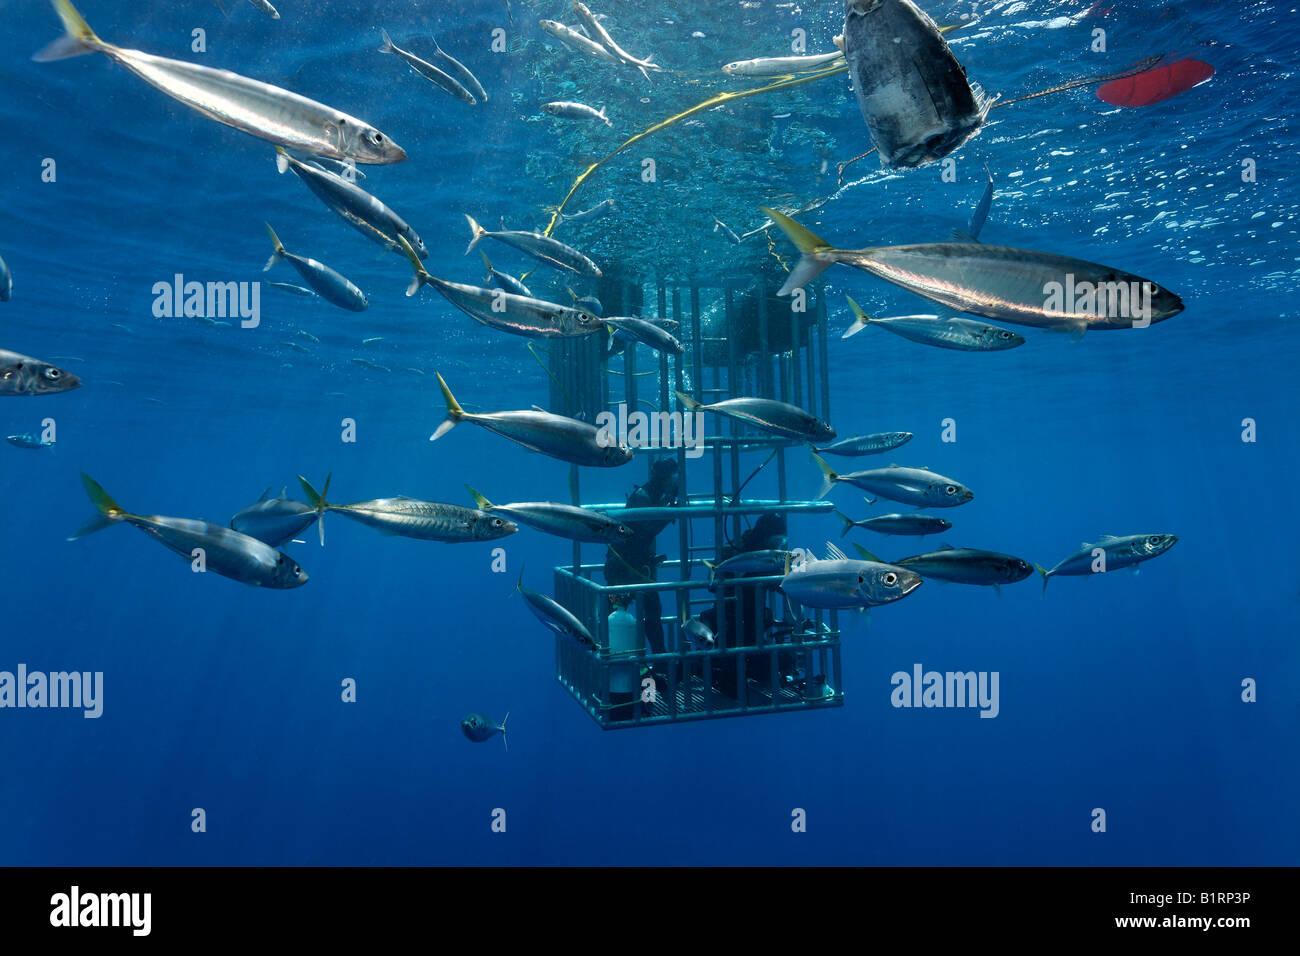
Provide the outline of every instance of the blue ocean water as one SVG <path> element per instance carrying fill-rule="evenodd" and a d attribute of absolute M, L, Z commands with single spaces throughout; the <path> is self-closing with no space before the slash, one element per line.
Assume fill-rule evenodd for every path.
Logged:
<path fill-rule="evenodd" d="M 1239 865 L 1296 863 L 1299 570 L 1289 536 L 1297 525 L 1297 140 L 1289 102 L 1298 38 L 1293 11 L 1275 1 L 1205 5 L 1124 2 L 924 3 L 938 23 L 967 22 L 951 39 L 971 78 L 1005 100 L 1163 54 L 1212 63 L 1212 81 L 1153 107 L 1119 111 L 1083 88 L 995 109 L 986 128 L 957 153 L 954 183 L 939 164 L 885 175 L 870 156 L 837 180 L 837 166 L 871 145 L 845 77 L 719 105 L 648 138 L 592 173 L 568 211 L 615 197 L 616 213 L 556 233 L 629 279 L 703 286 L 766 273 L 791 247 L 779 234 L 734 245 L 712 230 L 714 214 L 742 233 L 763 223 L 756 207 L 834 197 L 799 220 L 845 247 L 941 240 L 970 216 L 988 164 L 998 186 L 984 240 L 1114 264 L 1178 292 L 1187 311 L 1150 329 L 1070 337 L 1028 330 L 1024 348 L 987 355 L 932 350 L 874 330 L 830 343 L 830 410 L 841 435 L 903 428 L 917 433 L 901 464 L 927 465 L 976 489 L 976 501 L 951 512 L 953 544 L 1011 552 L 1049 567 L 1100 534 L 1175 533 L 1180 543 L 1142 571 L 987 589 L 934 583 L 864 619 L 843 615 L 843 708 L 604 733 L 554 681 L 554 643 L 511 590 L 521 567 L 542 591 L 570 546 L 526 530 L 505 540 L 507 571 L 492 571 L 492 543 L 448 545 L 384 536 L 329 516 L 327 543 L 288 546 L 312 579 L 282 593 L 188 572 L 181 561 L 129 527 L 64 541 L 91 513 L 78 477 L 85 470 L 130 510 L 224 522 L 263 491 L 331 474 L 339 501 L 403 494 L 466 504 L 465 483 L 497 500 L 568 499 L 569 468 L 466 425 L 430 444 L 444 410 L 432 373 L 441 371 L 467 407 L 506 409 L 547 402 L 548 376 L 520 339 L 480 327 L 429 289 L 407 300 L 408 264 L 349 230 L 291 176 L 277 176 L 270 145 L 190 112 L 102 56 L 34 64 L 29 57 L 60 33 L 48 4 L 0 2 L 0 166 L 5 176 L 0 252 L 15 276 L 13 301 L 0 303 L 0 347 L 57 362 L 86 383 L 67 395 L 0 399 L 5 435 L 57 424 L 57 446 L 37 452 L 0 444 L 0 669 L 103 671 L 103 713 L 0 708 L 0 861 L 9 864 L 932 864 Z M 821 53 L 842 27 L 842 5 L 710 1 L 594 4 L 621 45 L 666 67 L 652 79 L 573 53 L 542 34 L 539 17 L 575 22 L 560 0 L 475 1 L 432 4 L 281 1 L 276 22 L 241 1 L 122 5 L 86 0 L 80 11 L 104 40 L 261 78 L 365 118 L 408 150 L 407 162 L 368 169 L 364 183 L 422 233 L 431 274 L 477 284 L 465 212 L 492 228 L 542 229 L 578 174 L 632 135 L 721 91 L 760 85 L 721 74 L 724 62 L 788 53 L 795 28 Z M 286 264 L 263 276 L 267 219 L 293 250 L 346 272 L 372 303 L 356 314 L 263 287 L 258 329 L 153 316 L 156 282 L 299 280 Z M 891 674 L 923 668 L 999 673 L 1000 713 L 891 706 Z M 491 99 L 468 108 L 379 52 L 379 26 L 425 57 L 436 40 L 478 74 Z M 838 266 L 825 274 L 832 330 L 847 326 L 846 291 L 875 315 L 916 312 L 923 299 Z M 637 461 L 625 469 L 583 470 L 584 500 L 618 501 L 645 475 Z M 614 128 L 554 120 L 536 106 L 558 98 L 606 106 Z M 509 717 L 510 746 L 466 741 L 458 722 L 471 711 Z M 791 519 L 792 542 L 818 551 L 842 526 L 825 515 Z M 821 477 L 799 452 L 787 456 L 792 495 L 815 496 Z M 912 543 L 855 532 L 851 539 L 898 558 Z M 568 300 L 563 276 L 540 269 L 533 291 Z M 838 488 L 834 501 L 856 519 L 880 512 Z M 497 266 L 524 271 L 524 257 L 485 243 Z M 356 680 L 357 702 L 341 702 L 343 679 Z"/>

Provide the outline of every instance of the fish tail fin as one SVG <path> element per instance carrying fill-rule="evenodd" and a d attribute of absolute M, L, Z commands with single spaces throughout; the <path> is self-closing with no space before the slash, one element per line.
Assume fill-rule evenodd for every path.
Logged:
<path fill-rule="evenodd" d="M 506 734 L 506 726 L 510 712 L 507 712 L 499 727 L 505 746 L 506 751 L 508 752 L 508 740 Z"/>
<path fill-rule="evenodd" d="M 466 417 L 464 411 L 458 403 L 440 373 L 435 373 L 438 380 L 447 409 L 447 416 L 429 440 L 434 441 L 441 437 Z"/>
<path fill-rule="evenodd" d="M 612 128 L 612 123 L 606 115 L 606 107 L 602 106 L 598 114 L 600 118 L 607 126 Z"/>
<path fill-rule="evenodd" d="M 469 492 L 479 509 L 485 511 L 491 510 L 493 507 L 492 503 L 476 490 L 472 487 L 466 484 L 465 487 Z M 521 581 L 522 579 L 522 568 L 521 570 Z"/>
<path fill-rule="evenodd" d="M 867 325 L 875 320 L 871 319 L 851 297 L 845 296 L 854 315 L 854 323 L 843 333 L 842 338 L 847 338 L 854 335 L 867 327 Z"/>
<path fill-rule="evenodd" d="M 86 474 L 82 473 L 82 482 L 87 494 L 98 513 L 66 540 L 72 541 L 93 534 L 131 516 L 96 482 Z"/>
<path fill-rule="evenodd" d="M 471 216 L 467 214 L 465 215 L 472 233 L 472 238 L 466 250 L 466 254 L 473 250 L 478 243 L 488 232 Z"/>
<path fill-rule="evenodd" d="M 399 234 L 397 238 L 403 251 L 412 265 L 414 274 L 405 296 L 410 297 L 416 294 L 422 286 L 430 282 L 432 278 L 422 265 L 418 255 L 405 237 Z"/>
<path fill-rule="evenodd" d="M 318 516 L 317 520 L 320 544 L 324 548 L 325 542 L 323 523 L 324 514 L 330 507 L 324 496 L 328 493 L 329 485 L 332 478 L 332 472 L 327 478 L 322 492 L 318 493 L 314 488 L 303 476 L 299 475 L 298 478 L 308 500 L 307 503 L 316 511 Z"/>
<path fill-rule="evenodd" d="M 276 164 L 278 173 L 283 174 L 289 170 L 290 166 L 290 158 L 288 153 L 278 144 L 275 148 L 277 153 Z"/>
<path fill-rule="evenodd" d="M 788 217 L 767 207 L 759 207 L 761 211 L 777 224 L 802 255 L 777 294 L 781 296 L 788 295 L 805 285 L 827 268 L 834 262 L 833 254 L 838 251 L 812 232 Z"/>
<path fill-rule="evenodd" d="M 817 500 L 823 498 L 829 493 L 839 476 L 819 455 L 814 452 L 811 457 L 822 472 L 824 477 L 824 481 L 822 486 L 817 495 Z"/>
<path fill-rule="evenodd" d="M 701 403 L 680 391 L 675 391 L 676 396 L 687 411 L 696 411 L 702 407 Z"/>
<path fill-rule="evenodd" d="M 274 266 L 284 259 L 286 251 L 284 246 L 275 232 L 268 222 L 264 222 L 273 246 L 273 252 L 267 263 L 264 267 L 263 271 L 268 271 Z"/>
<path fill-rule="evenodd" d="M 66 34 L 34 54 L 32 60 L 39 62 L 49 62 L 74 57 L 93 52 L 107 51 L 114 48 L 98 38 L 81 15 L 69 0 L 52 0 L 54 8 L 62 23 Z"/>
<path fill-rule="evenodd" d="M 1042 589 L 1042 593 L 1045 594 L 1050 577 L 1050 573 L 1041 566 L 1036 563 L 1033 565 L 1043 578 Z"/>
<path fill-rule="evenodd" d="M 836 508 L 835 513 L 844 523 L 844 527 L 841 533 L 841 537 L 845 537 L 854 526 L 854 521 L 842 512 L 837 509 Z"/>
<path fill-rule="evenodd" d="M 394 53 L 396 48 L 386 30 L 381 27 L 381 33 L 384 45 L 379 48 L 379 52 L 388 54 L 389 53 Z"/>

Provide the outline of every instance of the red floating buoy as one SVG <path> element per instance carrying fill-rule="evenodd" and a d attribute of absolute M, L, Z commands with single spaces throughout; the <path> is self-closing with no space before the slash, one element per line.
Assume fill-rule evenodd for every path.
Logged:
<path fill-rule="evenodd" d="M 1095 91 L 1098 98 L 1109 104 L 1122 107 L 1141 107 L 1156 104 L 1186 91 L 1210 79 L 1214 74 L 1214 68 L 1207 63 L 1193 59 L 1186 59 L 1104 84 Z"/>

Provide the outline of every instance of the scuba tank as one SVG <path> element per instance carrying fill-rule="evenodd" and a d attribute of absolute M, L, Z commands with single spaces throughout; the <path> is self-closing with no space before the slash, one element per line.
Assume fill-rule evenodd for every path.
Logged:
<path fill-rule="evenodd" d="M 609 651 L 611 655 L 639 654 L 644 646 L 636 616 L 624 607 L 616 606 L 608 618 L 608 633 Z M 638 668 L 636 664 L 611 665 L 610 672 L 610 693 L 635 693 L 637 689 Z"/>

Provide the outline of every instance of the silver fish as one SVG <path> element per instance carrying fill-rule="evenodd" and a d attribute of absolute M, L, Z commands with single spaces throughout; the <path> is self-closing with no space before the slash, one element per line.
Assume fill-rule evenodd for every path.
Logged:
<path fill-rule="evenodd" d="M 1015 556 L 975 549 L 955 548 L 945 543 L 942 550 L 904 558 L 890 563 L 916 572 L 927 578 L 950 582 L 993 587 L 997 589 L 1002 585 L 1022 581 L 1034 572 L 1034 566 Z M 860 546 L 856 548 L 865 559 L 875 561 L 880 560 Z"/>
<path fill-rule="evenodd" d="M 295 295 L 307 297 L 316 297 L 317 293 L 311 289 L 285 282 L 268 282 L 267 285 Z"/>
<path fill-rule="evenodd" d="M 497 733 L 501 733 L 508 752 L 508 743 L 506 737 L 506 724 L 509 714 L 508 712 L 499 725 L 494 723 L 487 716 L 478 713 L 470 714 L 462 720 L 461 727 L 464 734 L 468 739 L 474 742 L 483 742 L 488 740 Z"/>
<path fill-rule="evenodd" d="M 689 645 L 692 650 L 713 650 L 716 646 L 716 636 L 713 631 L 698 618 L 685 619 L 685 611 L 683 607 L 683 620 L 681 626 Z"/>
<path fill-rule="evenodd" d="M 232 529 L 262 542 L 276 549 L 293 539 L 317 521 L 318 513 L 308 505 L 287 498 L 287 489 L 283 489 L 279 497 L 273 499 L 269 487 L 257 502 L 241 510 L 232 517 L 229 525 Z M 328 494 L 328 484 L 324 490 Z"/>
<path fill-rule="evenodd" d="M 542 19 L 538 23 L 544 31 L 572 48 L 591 56 L 610 62 L 619 62 L 615 55 L 588 37 L 565 25 L 553 20 Z"/>
<path fill-rule="evenodd" d="M 478 102 L 486 102 L 488 98 L 487 93 L 475 75 L 459 61 L 441 49 L 436 40 L 431 38 L 434 45 L 436 54 L 447 63 L 455 77 L 463 86 L 470 91 Z"/>
<path fill-rule="evenodd" d="M 0 301 L 10 301 L 12 294 L 12 275 L 8 266 L 3 257 L 0 257 Z"/>
<path fill-rule="evenodd" d="M 974 493 L 959 482 L 922 468 L 915 468 L 892 465 L 888 467 L 863 471 L 842 475 L 835 473 L 825 461 L 814 453 L 813 458 L 823 473 L 825 480 L 817 498 L 825 497 L 835 483 L 843 482 L 892 500 L 921 507 L 955 507 L 973 500 Z"/>
<path fill-rule="evenodd" d="M 820 560 L 810 557 L 783 577 L 780 588 L 790 599 L 804 606 L 818 608 L 864 608 L 892 603 L 905 597 L 922 584 L 922 577 L 913 571 L 876 562 L 847 559 L 834 545 L 827 544 L 828 558 Z"/>
<path fill-rule="evenodd" d="M 328 207 L 350 225 L 369 239 L 387 249 L 403 252 L 396 236 L 403 236 L 422 258 L 427 258 L 427 250 L 421 239 L 406 221 L 380 200 L 343 177 L 313 165 L 306 164 L 294 158 L 277 146 L 277 170 L 281 175 L 291 169 L 304 184 Z"/>
<path fill-rule="evenodd" d="M 780 57 L 758 58 L 728 63 L 722 67 L 722 72 L 735 76 L 762 77 L 774 77 L 815 71 L 832 66 L 845 59 L 843 52 L 837 50 L 828 54 Z"/>
<path fill-rule="evenodd" d="M 502 331 L 533 338 L 565 338 L 585 336 L 601 329 L 601 320 L 582 310 L 494 289 L 464 285 L 436 278 L 425 271 L 408 244 L 407 249 L 415 274 L 406 294 L 411 297 L 425 284 L 431 285 L 456 307 L 482 324 Z"/>
<path fill-rule="evenodd" d="M 652 321 L 634 317 L 605 317 L 599 320 L 620 334 L 658 351 L 679 355 L 684 354 L 684 347 L 676 337 Z"/>
<path fill-rule="evenodd" d="M 360 289 L 344 276 L 316 260 L 290 253 L 285 248 L 270 225 L 265 223 L 273 245 L 273 253 L 262 271 L 267 271 L 281 261 L 288 261 L 311 287 L 325 299 L 335 305 L 348 310 L 360 312 L 368 308 L 369 303 Z"/>
<path fill-rule="evenodd" d="M 846 339 L 872 324 L 904 338 L 918 343 L 946 349 L 964 351 L 998 351 L 1012 349 L 1024 344 L 1026 339 L 1018 333 L 982 322 L 955 316 L 919 315 L 891 317 L 877 319 L 869 317 L 852 298 L 846 297 L 855 315 L 854 324 L 842 334 Z"/>
<path fill-rule="evenodd" d="M 78 388 L 82 383 L 78 377 L 54 365 L 17 353 L 0 349 L 0 396 L 52 394 Z"/>
<path fill-rule="evenodd" d="M 328 512 L 338 513 L 388 534 L 424 540 L 454 543 L 494 540 L 514 533 L 519 529 L 512 521 L 479 510 L 448 503 L 426 501 L 402 496 L 370 500 L 343 505 L 331 504 L 300 475 L 299 480 L 308 499 L 309 504 L 319 517 L 320 543 L 324 545 L 323 515 Z"/>
<path fill-rule="evenodd" d="M 41 449 L 53 447 L 56 442 L 50 441 L 46 441 L 29 434 L 23 434 L 19 435 L 12 435 L 6 436 L 6 441 L 12 445 L 26 449 Z"/>
<path fill-rule="evenodd" d="M 480 249 L 480 254 L 486 270 L 484 281 L 494 283 L 497 287 L 515 295 L 532 298 L 532 293 L 523 282 L 508 274 L 494 268 L 486 254 Z"/>
<path fill-rule="evenodd" d="M 808 282 L 836 261 L 867 272 L 958 311 L 1034 327 L 1069 331 L 1078 334 L 1091 329 L 1141 328 L 1177 314 L 1185 308 L 1177 295 L 1144 278 L 1106 266 L 1055 254 L 975 243 L 935 243 L 846 250 L 834 248 L 799 224 L 772 209 L 762 209 L 786 234 L 803 254 L 778 294 L 785 296 Z M 1094 290 L 1090 304 L 1085 293 Z M 1107 308 L 1096 308 L 1103 298 Z"/>
<path fill-rule="evenodd" d="M 855 527 L 888 535 L 925 536 L 946 531 L 952 528 L 952 523 L 945 518 L 918 513 L 885 515 L 859 521 L 854 521 L 842 513 L 837 511 L 838 516 L 845 522 L 845 527 L 841 534 L 841 538 Z"/>
<path fill-rule="evenodd" d="M 93 479 L 82 473 L 83 486 L 99 514 L 67 540 L 75 540 L 121 522 L 133 525 L 188 561 L 198 560 L 200 551 L 205 569 L 245 584 L 276 589 L 291 589 L 305 584 L 309 577 L 289 556 L 258 540 L 231 529 L 199 520 L 137 515 L 126 512 Z"/>
<path fill-rule="evenodd" d="M 516 588 L 523 596 L 531 612 L 546 627 L 559 635 L 571 637 L 588 648 L 595 650 L 598 646 L 589 631 L 575 615 L 552 598 L 526 588 L 522 583 L 523 575 L 522 570 Z"/>
<path fill-rule="evenodd" d="M 470 486 L 465 486 L 481 511 L 500 514 L 548 534 L 576 541 L 603 543 L 619 543 L 632 537 L 634 532 L 623 523 L 602 513 L 580 507 L 553 502 L 530 502 L 495 505 Z"/>
<path fill-rule="evenodd" d="M 466 254 L 473 250 L 480 240 L 487 237 L 496 239 L 550 265 L 595 278 L 601 277 L 602 272 L 594 262 L 580 252 L 550 237 L 539 233 L 522 231 L 488 231 L 470 216 L 466 215 L 472 234 L 472 239 L 466 250 Z"/>
<path fill-rule="evenodd" d="M 599 111 L 582 103 L 566 101 L 557 101 L 543 104 L 540 109 L 551 115 L 563 118 L 600 121 L 612 128 L 612 123 L 608 118 L 603 106 Z"/>
<path fill-rule="evenodd" d="M 742 552 L 716 564 L 706 560 L 703 562 L 710 571 L 710 588 L 718 577 L 730 575 L 773 575 L 786 573 L 793 553 L 785 550 L 771 549 L 759 551 Z"/>
<path fill-rule="evenodd" d="M 859 107 L 884 167 L 914 167 L 945 157 L 960 147 L 980 129 L 993 102 L 972 85 L 934 21 L 909 0 L 846 0 L 843 48 Z"/>
<path fill-rule="evenodd" d="M 395 45 L 386 31 L 381 28 L 384 44 L 378 52 L 396 55 L 413 70 L 447 92 L 470 105 L 476 105 L 476 97 L 456 79 L 436 66 Z"/>
<path fill-rule="evenodd" d="M 857 457 L 889 451 L 902 446 L 915 437 L 909 432 L 886 432 L 846 438 L 829 445 L 820 446 L 814 449 L 819 454 L 830 454 L 851 457 Z"/>
<path fill-rule="evenodd" d="M 320 344 L 320 339 L 312 333 L 299 329 L 294 333 L 299 337 L 316 344 Z"/>
<path fill-rule="evenodd" d="M 603 443 L 597 428 L 588 423 L 536 409 L 478 413 L 467 413 L 459 405 L 439 373 L 438 378 L 447 408 L 447 416 L 429 440 L 437 440 L 462 421 L 471 422 L 536 452 L 574 464 L 601 467 L 616 467 L 632 461 L 633 453 L 627 446 Z"/>
<path fill-rule="evenodd" d="M 250 4 L 273 19 L 280 19 L 280 14 L 272 4 L 267 0 L 249 0 Z"/>
<path fill-rule="evenodd" d="M 1132 566 L 1134 574 L 1138 572 L 1138 565 L 1164 553 L 1177 543 L 1178 538 L 1170 534 L 1140 534 L 1118 537 L 1103 534 L 1096 544 L 1083 543 L 1079 550 L 1059 563 L 1049 571 L 1036 566 L 1042 576 L 1044 593 L 1050 577 L 1058 575 L 1075 576 L 1106 572 Z M 1097 566 L 1103 555 L 1094 555 L 1095 550 L 1101 550 L 1104 554 L 1104 564 Z"/>
<path fill-rule="evenodd" d="M 770 399 L 756 398 L 735 398 L 705 406 L 681 392 L 676 392 L 679 400 L 688 412 L 699 410 L 712 412 L 751 424 L 762 430 L 788 438 L 810 442 L 816 442 L 834 439 L 837 435 L 832 427 L 799 407 Z"/>
<path fill-rule="evenodd" d="M 732 244 L 739 245 L 742 241 L 742 237 L 738 236 L 732 229 L 714 215 L 714 232 L 721 230 Z"/>
<path fill-rule="evenodd" d="M 572 222 L 590 221 L 603 216 L 615 208 L 615 202 L 613 198 L 608 198 L 587 209 L 571 214 L 561 213 L 561 221 Z"/>
<path fill-rule="evenodd" d="M 281 145 L 342 160 L 350 159 L 358 163 L 387 164 L 405 160 L 405 151 L 382 133 L 357 118 L 297 94 L 234 73 L 118 47 L 98 39 L 69 0 L 51 0 L 67 34 L 35 55 L 37 61 L 49 61 L 100 51 L 179 102 L 216 121 Z"/>
<path fill-rule="evenodd" d="M 615 56 L 619 60 L 638 69 L 649 82 L 648 70 L 662 72 L 662 68 L 652 62 L 653 57 L 638 59 L 620 47 L 586 6 L 578 0 L 573 0 L 571 5 L 574 13 L 593 39 Z"/>

